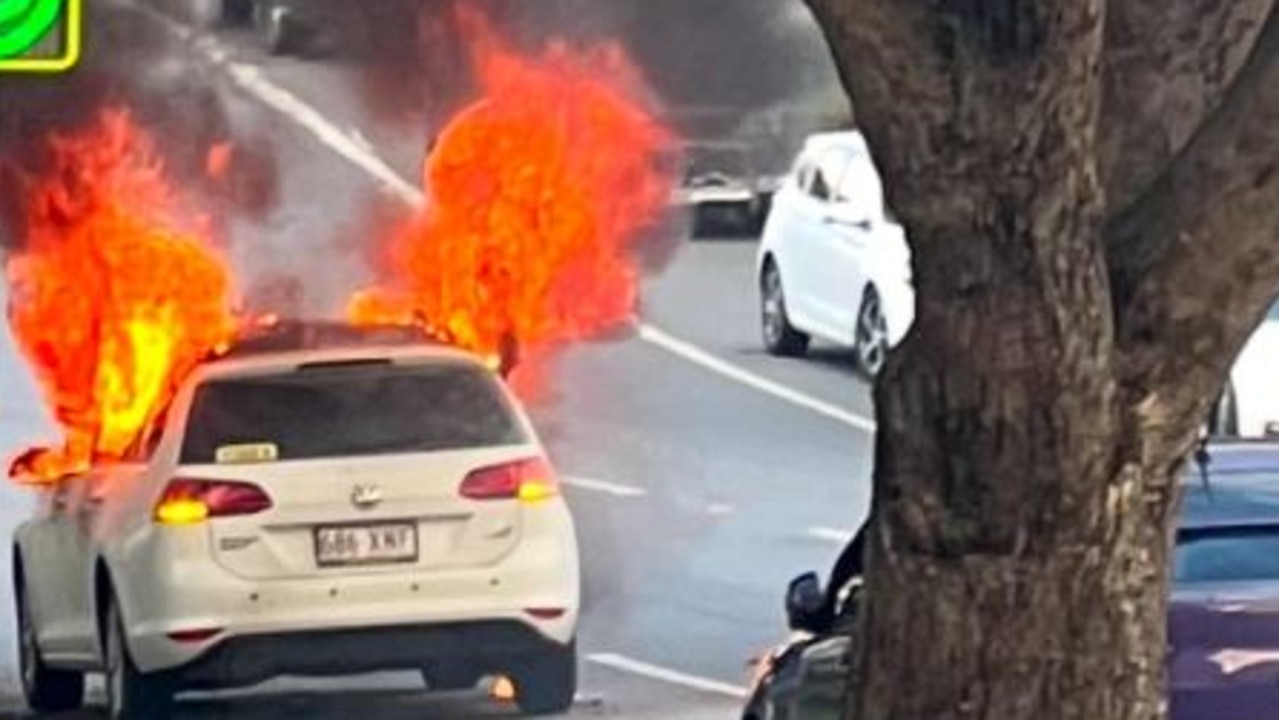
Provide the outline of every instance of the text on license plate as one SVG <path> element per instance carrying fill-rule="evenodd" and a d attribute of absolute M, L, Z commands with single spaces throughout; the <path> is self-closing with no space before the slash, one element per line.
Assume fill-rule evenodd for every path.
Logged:
<path fill-rule="evenodd" d="M 320 566 L 335 566 L 392 563 L 409 563 L 417 561 L 419 553 L 416 525 L 411 523 L 386 523 L 378 524 L 320 527 L 315 530 L 315 550 L 317 562 Z"/>

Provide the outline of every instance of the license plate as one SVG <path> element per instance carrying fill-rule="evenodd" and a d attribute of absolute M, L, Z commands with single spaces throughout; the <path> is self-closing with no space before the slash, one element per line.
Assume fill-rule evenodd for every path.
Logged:
<path fill-rule="evenodd" d="M 419 556 L 417 526 L 411 523 L 386 523 L 377 524 L 320 527 L 315 530 L 315 553 L 318 564 L 323 567 L 381 564 L 415 563 Z"/>

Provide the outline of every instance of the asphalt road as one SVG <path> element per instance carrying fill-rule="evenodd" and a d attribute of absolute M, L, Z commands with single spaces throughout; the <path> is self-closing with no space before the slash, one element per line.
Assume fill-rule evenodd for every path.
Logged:
<path fill-rule="evenodd" d="M 847 357 L 819 349 L 809 361 L 781 361 L 764 356 L 759 348 L 753 276 L 754 242 L 746 240 L 691 242 L 675 234 L 676 253 L 667 266 L 646 280 L 643 305 L 644 335 L 620 342 L 582 346 L 567 353 L 555 367 L 551 396 L 534 408 L 535 419 L 569 485 L 584 552 L 586 595 L 582 629 L 582 701 L 573 716 L 683 719 L 734 718 L 748 656 L 783 637 L 781 599 L 786 580 L 807 569 L 828 570 L 846 534 L 864 517 L 869 493 L 870 399 Z M 236 125 L 269 138 L 282 170 L 279 205 L 265 225 L 237 227 L 236 263 L 255 272 L 286 269 L 303 258 L 317 269 L 307 278 L 316 298 L 338 297 L 364 279 L 362 238 L 369 234 L 369 206 L 394 207 L 404 199 L 386 187 L 398 176 L 411 185 L 427 134 L 380 127 L 363 112 L 349 70 L 326 63 L 263 58 L 245 38 L 230 34 L 214 45 L 183 41 L 178 46 L 240 80 L 223 82 L 224 98 Z M 479 696 L 424 697 L 411 677 L 380 676 L 343 682 L 286 681 L 247 696 L 193 701 L 184 711 L 190 718 L 274 718 L 286 715 L 342 719 L 358 714 L 370 719 L 491 717 L 511 713 Z M 7 335 L 0 339 L 0 455 L 53 435 L 32 381 Z M 0 559 L 0 718 L 17 712 L 8 551 Z M 0 484 L 0 545 L 7 546 L 13 527 L 27 516 L 31 503 L 21 490 Z M 334 309 L 317 300 L 316 311 Z"/>

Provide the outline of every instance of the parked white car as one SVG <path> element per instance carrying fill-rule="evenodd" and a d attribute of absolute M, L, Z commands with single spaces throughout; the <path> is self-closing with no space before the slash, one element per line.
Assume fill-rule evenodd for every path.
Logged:
<path fill-rule="evenodd" d="M 1276 303 L 1240 353 L 1231 371 L 1229 382 L 1215 409 L 1212 428 L 1216 434 L 1251 438 L 1264 437 L 1279 437 L 1279 303 Z"/>
<path fill-rule="evenodd" d="M 417 344 L 255 352 L 207 363 L 184 385 L 167 414 L 124 465 L 100 468 L 44 492 L 42 512 L 16 532 L 14 563 L 23 686 L 29 705 L 37 711 L 71 710 L 83 703 L 85 672 L 105 672 L 110 719 L 150 720 L 166 713 L 175 692 L 249 686 L 282 675 L 342 675 L 384 670 L 416 669 L 433 689 L 463 689 L 493 674 L 513 679 L 520 708 L 531 714 L 558 713 L 570 707 L 576 688 L 576 633 L 580 592 L 578 544 L 571 515 L 530 421 L 493 371 L 479 359 L 446 347 Z"/>
<path fill-rule="evenodd" d="M 883 186 L 866 141 L 860 133 L 853 131 L 814 135 L 806 141 L 792 172 L 776 193 L 757 257 L 764 345 L 770 353 L 787 356 L 803 355 L 814 337 L 854 350 L 862 370 L 872 377 L 880 371 L 890 348 L 900 342 L 913 322 L 915 310 L 910 251 L 903 228 L 886 215 Z"/>

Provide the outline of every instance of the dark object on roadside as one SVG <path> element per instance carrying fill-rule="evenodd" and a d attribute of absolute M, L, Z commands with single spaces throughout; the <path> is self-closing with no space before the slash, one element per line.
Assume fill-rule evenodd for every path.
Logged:
<path fill-rule="evenodd" d="M 1167 663 L 1171 720 L 1243 720 L 1269 716 L 1279 704 L 1279 525 L 1279 442 L 1209 442 L 1196 448 L 1180 479 L 1183 496 L 1171 571 L 1173 587 L 1168 612 L 1169 653 Z M 787 614 L 792 630 L 803 633 L 759 659 L 751 696 L 743 714 L 744 720 L 792 720 L 811 717 L 840 717 L 849 688 L 851 644 L 859 587 L 844 599 L 829 628 L 822 609 L 826 598 L 816 574 L 809 573 L 793 581 L 787 592 Z M 852 541 L 837 565 L 860 574 L 861 539 Z"/>

